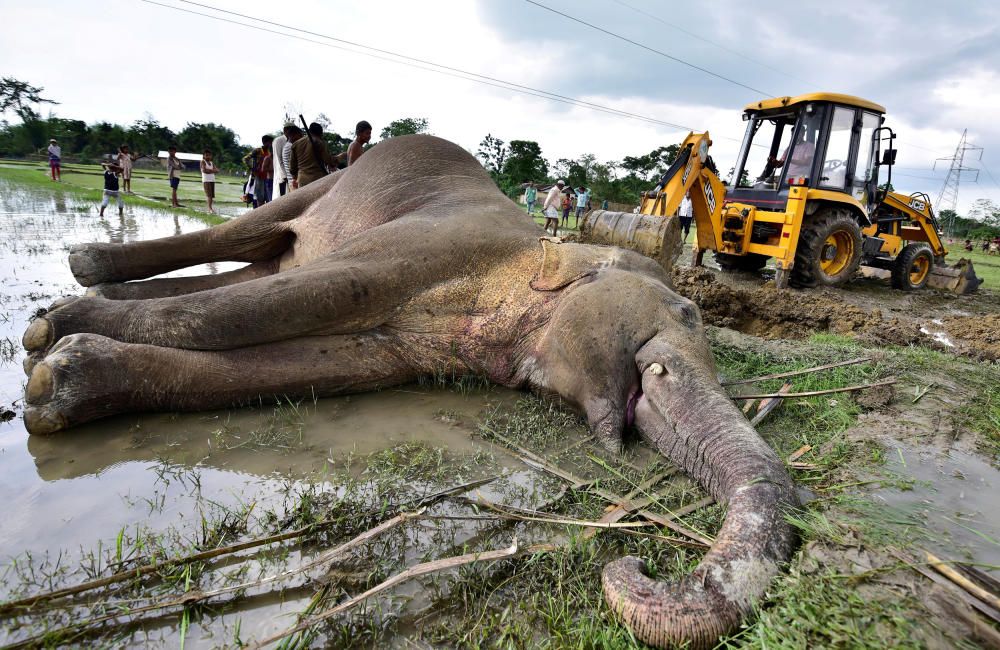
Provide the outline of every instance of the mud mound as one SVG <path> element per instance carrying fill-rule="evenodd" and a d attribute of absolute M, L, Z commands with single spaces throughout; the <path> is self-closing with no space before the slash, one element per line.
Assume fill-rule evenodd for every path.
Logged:
<path fill-rule="evenodd" d="M 1000 313 L 974 316 L 953 316 L 942 318 L 941 322 L 946 330 L 955 340 L 956 344 L 963 348 L 969 355 L 992 361 L 1000 360 Z"/>
<path fill-rule="evenodd" d="M 771 285 L 755 287 L 738 287 L 719 282 L 713 272 L 702 267 L 677 267 L 671 272 L 675 291 L 699 304 L 706 323 L 766 338 L 803 338 L 817 332 L 828 332 L 853 336 L 871 343 L 902 345 L 921 344 L 933 346 L 938 345 L 930 337 L 921 332 L 917 324 L 904 322 L 894 318 L 885 319 L 879 309 L 866 310 L 827 295 L 822 291 L 779 291 Z"/>

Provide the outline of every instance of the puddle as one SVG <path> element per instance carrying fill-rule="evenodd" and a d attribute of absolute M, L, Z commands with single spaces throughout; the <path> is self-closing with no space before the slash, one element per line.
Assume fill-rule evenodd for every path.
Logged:
<path fill-rule="evenodd" d="M 894 507 L 921 517 L 926 524 L 929 550 L 944 559 L 965 559 L 1000 566 L 1000 483 L 1000 473 L 981 459 L 957 450 L 944 451 L 927 448 L 918 450 L 901 443 L 889 442 L 887 446 L 887 469 L 899 475 L 918 481 L 910 490 L 885 489 L 874 492 L 874 497 Z M 992 574 L 1000 576 L 1000 571 L 994 570 Z"/>
<path fill-rule="evenodd" d="M 0 535 L 0 574 L 9 569 L 12 558 L 58 561 L 71 567 L 85 556 L 85 549 L 113 548 L 119 531 L 195 524 L 205 502 L 231 507 L 251 503 L 257 508 L 280 504 L 291 488 L 314 480 L 333 465 L 343 469 L 348 459 L 408 443 L 446 449 L 446 453 L 486 459 L 482 467 L 467 466 L 463 474 L 445 477 L 451 486 L 489 473 L 507 472 L 506 483 L 521 488 L 520 496 L 505 499 L 516 505 L 534 505 L 538 474 L 475 434 L 475 426 L 484 408 L 517 398 L 521 394 L 494 387 L 464 392 L 413 385 L 369 394 L 244 409 L 186 414 L 132 414 L 103 420 L 50 437 L 29 437 L 21 419 L 24 384 L 20 338 L 33 313 L 60 296 L 81 293 L 68 268 L 67 251 L 72 244 L 90 241 L 125 242 L 187 233 L 207 226 L 194 218 L 127 204 L 124 216 L 97 217 L 92 204 L 65 193 L 23 188 L 0 179 L 0 276 L 3 285 L 0 294 L 0 408 L 13 408 L 17 416 L 0 424 L 0 495 L 4 517 Z M 308 603 L 313 591 L 293 589 L 280 598 L 264 595 L 241 612 L 243 638 L 260 638 L 284 628 Z M 235 620 L 219 618 L 190 627 L 185 642 L 188 647 L 216 647 L 233 639 L 224 628 Z M 152 620 L 130 642 L 177 646 L 177 616 L 171 615 Z M 441 536 L 438 529 L 408 532 L 404 554 L 426 551 L 415 540 Z M 190 268 L 174 275 L 221 273 L 241 265 L 219 263 Z M 462 543 L 476 532 L 473 526 L 448 538 Z M 9 599 L 11 586 L 6 579 L 0 589 L 0 602 Z M 0 645 L 11 631 L 0 631 Z"/>
<path fill-rule="evenodd" d="M 931 331 L 925 326 L 920 326 L 920 332 L 929 336 L 936 342 L 950 348 L 956 347 L 949 337 L 947 333 L 940 331 Z M 939 325 L 943 323 L 938 319 L 933 319 L 932 322 Z"/>

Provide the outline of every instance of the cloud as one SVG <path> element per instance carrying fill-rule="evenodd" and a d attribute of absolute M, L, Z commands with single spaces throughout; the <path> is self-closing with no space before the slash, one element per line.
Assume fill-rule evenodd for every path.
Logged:
<path fill-rule="evenodd" d="M 594 153 L 601 161 L 645 153 L 660 145 L 680 141 L 684 132 L 488 86 L 359 54 L 354 47 L 302 34 L 320 45 L 130 0 L 105 0 L 98 13 L 90 4 L 66 0 L 28 3 L 0 0 L 8 24 L 45 26 L 42 39 L 37 29 L 7 29 L 0 43 L 0 57 L 5 73 L 45 87 L 62 116 L 127 123 L 148 113 L 177 131 L 188 122 L 216 122 L 231 126 L 245 143 L 279 127 L 286 103 L 294 104 L 310 117 L 322 111 L 332 119 L 334 130 L 348 134 L 360 118 L 381 126 L 402 116 L 428 117 L 432 131 L 474 151 L 483 136 L 537 140 L 550 160 Z M 808 0 L 763 6 L 733 0 L 665 5 L 648 0 L 538 0 L 588 22 L 770 94 L 779 95 L 826 90 L 862 95 L 889 107 L 889 121 L 899 132 L 900 163 L 935 198 L 933 158 L 952 153 L 964 128 L 986 149 L 985 161 L 1000 170 L 1000 135 L 993 123 L 1000 68 L 1000 3 L 952 4 L 926 0 Z M 739 111 L 759 94 L 528 4 L 506 0 L 416 3 L 399 0 L 292 0 L 281 4 L 259 0 L 216 0 L 218 7 L 432 61 L 710 132 L 714 137 L 713 155 L 724 169 L 730 165 L 744 127 Z M 963 205 L 982 195 L 1000 199 L 1000 190 L 986 180 L 961 190 Z M 173 0 L 161 0 L 179 7 L 208 12 Z"/>

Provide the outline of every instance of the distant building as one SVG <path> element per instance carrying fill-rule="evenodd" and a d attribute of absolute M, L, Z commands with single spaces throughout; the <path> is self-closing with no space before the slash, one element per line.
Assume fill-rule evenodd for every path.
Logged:
<path fill-rule="evenodd" d="M 194 163 L 196 166 L 199 165 L 202 158 L 201 154 L 176 152 L 176 156 L 184 165 L 186 170 L 192 166 L 188 163 Z M 162 167 L 166 168 L 169 155 L 169 151 L 159 151 L 157 157 Z"/>

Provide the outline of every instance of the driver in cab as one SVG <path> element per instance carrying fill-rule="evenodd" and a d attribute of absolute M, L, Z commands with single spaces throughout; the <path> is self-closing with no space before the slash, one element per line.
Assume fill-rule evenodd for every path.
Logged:
<path fill-rule="evenodd" d="M 787 171 L 786 178 L 808 177 L 810 174 L 815 153 L 815 147 L 814 143 L 804 140 L 799 140 L 792 148 L 792 155 L 790 160 L 787 160 Z M 774 168 L 780 168 L 785 166 L 789 151 L 787 147 L 785 151 L 780 158 L 770 158 L 768 162 Z"/>

